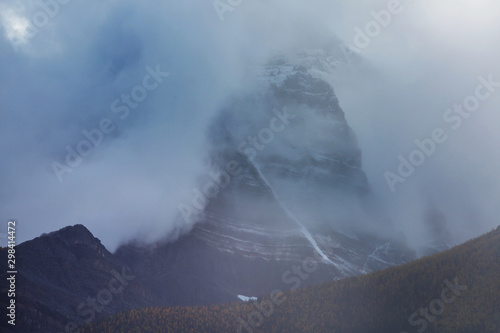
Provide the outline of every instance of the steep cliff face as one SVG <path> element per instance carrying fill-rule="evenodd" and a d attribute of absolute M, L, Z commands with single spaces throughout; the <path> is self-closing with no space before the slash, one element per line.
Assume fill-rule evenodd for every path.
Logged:
<path fill-rule="evenodd" d="M 332 87 L 325 81 L 311 74 L 312 68 L 293 64 L 283 59 L 275 59 L 258 72 L 259 87 L 245 95 L 236 97 L 227 103 L 213 122 L 208 133 L 210 148 L 209 159 L 213 176 L 203 178 L 199 190 L 204 193 L 204 207 L 193 230 L 174 243 L 159 246 L 140 255 L 131 256 L 141 248 L 131 245 L 122 247 L 117 253 L 121 260 L 128 262 L 166 304 L 200 304 L 224 301 L 237 300 L 237 295 L 257 296 L 269 293 L 275 289 L 286 290 L 297 285 L 297 277 L 301 273 L 290 273 L 308 258 L 314 258 L 318 268 L 304 280 L 299 277 L 300 286 L 361 274 L 406 262 L 415 255 L 391 235 L 391 226 L 374 207 L 368 183 L 361 164 L 361 153 L 354 134 L 347 122 Z M 184 214 L 190 220 L 191 214 Z"/>
<path fill-rule="evenodd" d="M 247 96 L 233 100 L 214 121 L 209 136 L 213 149 L 210 156 L 213 167 L 223 171 L 227 161 L 236 161 L 240 171 L 215 198 L 211 200 L 205 209 L 203 221 L 197 229 L 207 228 L 211 224 L 216 229 L 228 228 L 227 232 L 240 233 L 252 231 L 263 239 L 269 236 L 274 244 L 284 243 L 281 251 L 274 251 L 274 259 L 280 259 L 280 255 L 294 256 L 286 250 L 287 238 L 294 237 L 305 238 L 304 242 L 317 251 L 322 252 L 321 246 L 338 245 L 335 239 L 341 236 L 354 241 L 376 228 L 391 228 L 371 205 L 371 195 L 366 177 L 361 167 L 361 156 L 354 133 L 348 125 L 342 110 L 331 86 L 321 79 L 313 77 L 304 66 L 291 64 L 284 60 L 275 60 L 264 68 L 260 75 L 261 84 L 258 90 Z M 256 238 L 248 235 L 241 240 Z"/>

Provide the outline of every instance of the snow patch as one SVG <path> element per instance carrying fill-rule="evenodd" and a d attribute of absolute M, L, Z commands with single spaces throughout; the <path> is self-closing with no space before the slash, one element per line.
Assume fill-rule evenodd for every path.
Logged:
<path fill-rule="evenodd" d="M 244 302 L 248 302 L 254 300 L 258 300 L 258 298 L 256 297 L 250 297 L 242 295 L 238 295 L 237 297 Z"/>

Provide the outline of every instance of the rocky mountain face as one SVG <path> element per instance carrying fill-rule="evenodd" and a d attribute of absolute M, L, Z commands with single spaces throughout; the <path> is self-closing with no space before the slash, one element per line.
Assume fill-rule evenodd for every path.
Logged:
<path fill-rule="evenodd" d="M 258 73 L 259 83 L 252 93 L 231 100 L 214 120 L 209 132 L 211 172 L 201 180 L 192 205 L 182 207 L 184 221 L 180 216 L 180 223 L 197 222 L 191 232 L 175 242 L 146 250 L 132 244 L 124 246 L 115 254 L 138 274 L 139 278 L 154 288 L 162 303 L 170 305 L 205 304 L 212 302 L 236 301 L 238 295 L 261 296 L 278 289 L 282 290 L 365 273 L 403 263 L 413 258 L 413 254 L 391 235 L 391 226 L 374 207 L 367 180 L 361 166 L 361 156 L 354 133 L 348 125 L 331 86 L 323 80 L 312 75 L 306 66 L 293 64 L 283 59 L 275 59 Z M 299 269 L 307 258 L 314 258 L 317 268 L 313 273 L 302 279 Z M 374 230 L 385 230 L 381 234 Z"/>
<path fill-rule="evenodd" d="M 208 133 L 210 170 L 195 191 L 192 204 L 180 206 L 181 212 L 177 223 L 191 230 L 175 241 L 145 246 L 132 243 L 122 246 L 112 255 L 82 226 L 70 227 L 19 245 L 19 297 L 20 325 L 32 332 L 44 332 L 68 329 L 68 322 L 82 323 L 92 321 L 113 313 L 146 306 L 200 305 L 240 300 L 237 295 L 262 296 L 278 289 L 282 291 L 369 272 L 404 263 L 414 258 L 414 254 L 391 231 L 391 225 L 377 209 L 361 164 L 361 153 L 354 134 L 347 122 L 332 87 L 317 75 L 316 63 L 325 68 L 325 61 L 311 61 L 318 54 L 313 52 L 292 61 L 284 58 L 274 59 L 257 73 L 258 83 L 246 94 L 230 100 L 214 120 Z"/>

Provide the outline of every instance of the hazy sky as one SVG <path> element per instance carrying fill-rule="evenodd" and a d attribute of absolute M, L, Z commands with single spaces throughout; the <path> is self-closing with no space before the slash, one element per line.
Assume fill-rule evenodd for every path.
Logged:
<path fill-rule="evenodd" d="M 179 202 L 189 202 L 197 175 L 208 172 L 204 164 L 207 126 L 221 104 L 230 96 L 246 90 L 245 74 L 269 55 L 281 50 L 287 51 L 305 40 L 341 40 L 356 47 L 357 30 L 373 26 L 374 11 L 398 8 L 359 50 L 370 70 L 357 70 L 350 66 L 330 77 L 348 120 L 358 137 L 363 154 L 363 164 L 376 195 L 380 197 L 397 226 L 411 236 L 419 235 L 423 213 L 433 204 L 445 213 L 458 240 L 475 236 L 498 225 L 500 180 L 497 148 L 500 143 L 500 87 L 455 129 L 442 118 L 449 108 L 475 93 L 479 76 L 500 81 L 499 59 L 500 5 L 492 0 L 402 0 L 396 8 L 392 1 L 331 0 L 285 1 L 243 0 L 235 7 L 218 13 L 211 0 L 144 2 L 130 1 L 70 1 L 66 4 L 45 0 L 50 5 L 44 10 L 37 1 L 0 2 L 0 134 L 0 220 L 18 219 L 18 241 L 23 241 L 70 224 L 83 223 L 111 249 L 138 233 L 150 240 L 172 232 Z M 448 137 L 404 183 L 398 183 L 394 193 L 388 188 L 384 172 L 397 172 L 399 155 L 407 158 L 416 147 L 414 141 L 429 138 L 435 128 L 442 128 Z M 90 131 L 101 125 L 108 129 L 102 140 L 70 173 L 63 173 L 61 183 L 53 170 L 53 162 L 66 163 L 67 147 L 74 150 L 85 137 L 82 131 Z M 132 94 L 142 100 L 138 103 L 125 99 Z"/>

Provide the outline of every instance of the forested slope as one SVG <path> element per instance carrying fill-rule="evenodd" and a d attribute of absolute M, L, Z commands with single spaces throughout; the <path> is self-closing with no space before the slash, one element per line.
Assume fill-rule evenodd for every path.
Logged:
<path fill-rule="evenodd" d="M 419 332 L 460 333 L 471 332 L 500 333 L 500 227 L 494 231 L 442 253 L 420 259 L 405 265 L 366 275 L 322 284 L 281 294 L 276 294 L 260 300 L 255 305 L 251 302 L 199 307 L 151 308 L 130 311 L 113 317 L 85 328 L 84 332 L 293 332 L 321 333 L 326 332 Z"/>

